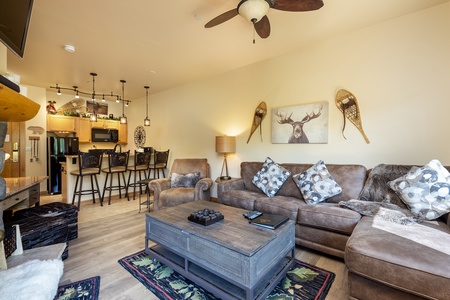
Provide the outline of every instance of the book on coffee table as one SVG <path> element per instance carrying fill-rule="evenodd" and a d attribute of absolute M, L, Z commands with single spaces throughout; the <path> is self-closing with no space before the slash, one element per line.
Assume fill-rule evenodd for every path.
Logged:
<path fill-rule="evenodd" d="M 289 220 L 289 218 L 285 216 L 269 214 L 264 213 L 264 214 L 254 219 L 249 221 L 250 224 L 252 224 L 271 229 L 275 229 L 277 228 Z"/>

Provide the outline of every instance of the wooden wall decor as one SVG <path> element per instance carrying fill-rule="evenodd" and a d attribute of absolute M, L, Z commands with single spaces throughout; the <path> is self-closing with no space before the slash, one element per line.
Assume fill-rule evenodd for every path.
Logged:
<path fill-rule="evenodd" d="M 260 133 L 261 139 L 262 142 L 262 127 L 260 126 L 267 113 L 267 108 L 266 104 L 263 100 L 257 107 L 255 110 L 250 134 L 248 138 L 247 143 L 249 142 L 253 134 L 259 126 L 260 129 Z"/>
<path fill-rule="evenodd" d="M 367 144 L 371 143 L 370 142 L 363 129 L 362 124 L 360 112 L 358 102 L 355 96 L 350 92 L 344 89 L 340 89 L 336 94 L 336 98 L 335 101 L 338 108 L 343 114 L 344 119 L 344 123 L 342 131 L 342 136 L 346 139 L 344 133 L 346 122 L 346 118 L 350 120 L 361 133 L 363 136 Z"/>

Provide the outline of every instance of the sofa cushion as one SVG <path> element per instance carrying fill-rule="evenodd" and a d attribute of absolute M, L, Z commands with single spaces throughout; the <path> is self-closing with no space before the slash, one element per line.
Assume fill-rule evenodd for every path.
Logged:
<path fill-rule="evenodd" d="M 186 187 L 195 187 L 195 184 L 199 181 L 200 177 L 200 172 L 194 172 L 192 173 L 182 174 L 176 173 L 172 173 L 170 174 L 171 182 L 171 188 Z"/>
<path fill-rule="evenodd" d="M 174 189 L 169 189 L 161 191 L 159 198 L 159 209 L 165 208 L 168 207 L 172 207 L 181 204 L 194 201 L 194 195 L 195 197 L 194 189 L 196 188 L 189 188 L 182 187 Z"/>
<path fill-rule="evenodd" d="M 405 226 L 366 216 L 361 219 L 348 241 L 345 252 L 345 262 L 350 272 L 383 284 L 417 295 L 431 299 L 447 299 L 450 294 L 450 266 L 448 262 L 450 254 L 450 230 L 443 222 L 433 221 L 428 221 L 410 226 Z"/>
<path fill-rule="evenodd" d="M 300 209 L 298 213 L 297 223 L 303 225 L 335 232 L 341 233 L 346 235 L 350 235 L 358 222 L 361 218 L 360 214 L 354 211 L 341 208 L 338 204 L 332 203 L 321 203 L 314 205 L 308 205 L 305 203 Z"/>
<path fill-rule="evenodd" d="M 420 222 L 421 220 L 410 212 L 409 210 L 398 207 L 397 205 L 386 202 L 375 202 L 371 201 L 359 200 L 351 199 L 353 200 L 339 202 L 340 206 L 350 209 L 359 213 L 366 216 L 372 216 L 386 220 L 392 222 L 404 225 L 411 225 Z"/>
<path fill-rule="evenodd" d="M 357 199 L 364 185 L 366 177 L 367 169 L 361 165 L 349 165 L 327 164 L 327 169 L 333 177 L 339 184 L 343 191 L 339 194 L 328 199 L 324 202 L 338 203 L 340 201 L 352 199 Z M 243 179 L 245 189 L 260 193 L 262 193 L 252 182 L 254 175 L 262 167 L 263 163 L 261 162 L 241 162 L 241 178 Z M 292 178 L 288 178 L 276 195 L 295 197 L 303 200 L 303 196 Z M 288 170 L 293 174 L 297 174 L 305 171 L 312 166 L 312 164 L 282 163 L 280 165 Z"/>
<path fill-rule="evenodd" d="M 293 176 L 294 181 L 302 193 L 303 197 L 307 204 L 314 204 L 325 201 L 325 200 L 342 192 L 342 189 L 329 172 L 323 160 L 321 160 L 310 168 L 304 172 L 297 174 Z"/>
<path fill-rule="evenodd" d="M 245 209 L 251 211 L 255 210 L 254 205 L 256 199 L 261 196 L 265 197 L 265 195 L 260 192 L 256 192 L 245 190 L 228 190 L 225 192 L 221 193 L 221 197 L 219 198 L 219 202 L 223 204 L 232 206 Z"/>
<path fill-rule="evenodd" d="M 288 217 L 293 220 L 297 220 L 297 216 L 299 208 L 305 205 L 304 201 L 294 197 L 277 196 L 270 198 L 261 195 L 254 201 L 254 210 L 259 211 L 266 213 L 278 215 L 282 215 Z"/>
<path fill-rule="evenodd" d="M 252 182 L 262 191 L 269 197 L 274 197 L 277 193 L 286 180 L 290 177 L 291 173 L 287 170 L 278 164 L 269 157 L 267 157 L 264 164 L 260 170 L 256 174 L 253 178 Z"/>
<path fill-rule="evenodd" d="M 447 171 L 438 160 L 432 160 L 427 164 L 419 168 L 413 168 L 405 175 L 399 178 L 389 182 L 389 186 L 397 193 L 408 206 L 413 214 L 428 220 L 433 220 L 449 212 L 450 212 L 450 172 Z"/>

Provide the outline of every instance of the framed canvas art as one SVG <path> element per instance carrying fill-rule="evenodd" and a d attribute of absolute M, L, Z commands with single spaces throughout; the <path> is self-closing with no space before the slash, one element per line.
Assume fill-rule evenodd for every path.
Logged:
<path fill-rule="evenodd" d="M 320 102 L 305 105 L 282 107 L 272 109 L 272 143 L 328 143 L 328 102 Z"/>
<path fill-rule="evenodd" d="M 107 103 L 103 103 L 95 102 L 95 104 L 90 100 L 86 100 L 86 103 L 87 113 L 91 113 L 95 112 L 97 114 L 108 116 L 108 105 Z"/>

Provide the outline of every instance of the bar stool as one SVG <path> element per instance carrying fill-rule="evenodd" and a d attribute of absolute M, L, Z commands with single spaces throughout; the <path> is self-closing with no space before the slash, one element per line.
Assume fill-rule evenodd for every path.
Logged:
<path fill-rule="evenodd" d="M 149 170 L 150 168 L 149 175 L 150 178 L 151 170 L 153 170 L 153 178 L 156 178 L 156 172 L 158 176 L 157 178 L 160 178 L 160 171 L 162 171 L 163 175 L 164 178 L 165 176 L 164 170 L 167 166 L 170 148 L 166 151 L 154 151 L 154 163 L 150 165 Z"/>
<path fill-rule="evenodd" d="M 95 193 L 98 193 L 101 206 L 102 204 L 102 196 L 100 195 L 100 191 L 96 175 L 100 174 L 101 167 L 102 161 L 102 153 L 88 153 L 78 152 L 78 161 L 79 169 L 75 171 L 70 172 L 71 175 L 77 176 L 73 195 L 72 204 L 74 204 L 76 195 L 78 195 L 78 211 L 80 208 L 81 195 L 85 195 L 92 194 L 93 203 L 95 203 Z M 83 178 L 86 176 L 90 176 L 91 188 L 83 190 Z M 96 190 L 94 186 L 93 179 L 95 179 L 95 183 L 97 188 Z M 78 184 L 80 182 L 79 188 L 77 191 Z"/>
<path fill-rule="evenodd" d="M 135 200 L 135 191 L 137 186 L 139 186 L 139 191 L 142 195 L 142 186 L 146 185 L 140 181 L 147 178 L 147 173 L 146 173 L 149 169 L 151 154 L 150 152 L 139 152 L 135 150 L 134 155 L 134 165 L 128 167 L 129 175 L 127 184 L 128 188 L 133 187 L 133 200 Z M 134 175 L 134 182 L 130 183 L 132 172 Z M 136 180 L 138 175 L 139 177 L 138 183 Z M 142 178 L 142 171 L 145 174 Z"/>
<path fill-rule="evenodd" d="M 144 179 L 137 182 L 138 183 L 146 186 L 145 191 L 146 196 L 146 200 L 142 201 L 141 198 L 142 193 L 139 194 L 139 214 L 141 211 L 141 206 L 145 206 L 144 205 L 147 207 L 147 211 L 150 212 L 151 209 L 150 206 L 153 203 L 150 198 L 151 196 L 151 191 L 148 185 L 148 183 L 155 179 L 146 178 L 148 179 Z"/>
<path fill-rule="evenodd" d="M 121 190 L 124 189 L 128 202 L 129 198 L 125 176 L 126 171 L 127 173 L 127 168 L 129 156 L 129 150 L 126 152 L 114 152 L 108 153 L 108 168 L 102 169 L 102 172 L 106 173 L 105 183 L 104 186 L 103 193 L 101 201 L 103 201 L 106 190 L 110 191 L 109 192 L 109 196 L 108 205 L 110 205 L 111 199 L 111 190 L 119 190 L 119 198 L 122 198 Z M 113 185 L 113 174 L 117 174 L 118 185 Z M 122 175 L 123 183 L 122 187 L 121 183 L 120 175 Z M 110 180 L 109 186 L 107 186 L 108 176 Z"/>

